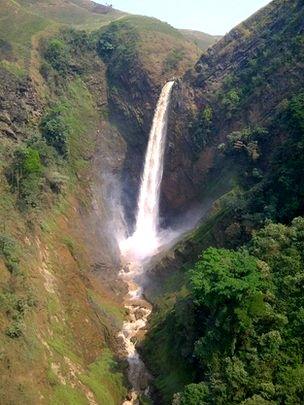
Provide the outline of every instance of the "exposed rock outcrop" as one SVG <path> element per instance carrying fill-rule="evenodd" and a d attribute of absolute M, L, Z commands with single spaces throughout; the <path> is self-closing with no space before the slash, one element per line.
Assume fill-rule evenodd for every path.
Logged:
<path fill-rule="evenodd" d="M 206 184 L 216 180 L 219 166 L 223 166 L 223 155 L 218 151 L 218 146 L 225 141 L 230 133 L 251 126 L 267 126 L 286 100 L 290 99 L 304 83 L 302 41 L 304 29 L 304 12 L 302 2 L 298 0 L 286 1 L 275 1 L 238 26 L 211 48 L 200 59 L 193 70 L 187 72 L 175 87 L 173 94 L 171 119 L 169 127 L 167 152 L 163 183 L 163 207 L 181 210 L 192 199 L 199 199 L 206 194 Z M 210 110 L 209 122 L 204 121 L 204 112 L 206 108 Z M 273 144 L 283 141 L 274 136 Z"/>

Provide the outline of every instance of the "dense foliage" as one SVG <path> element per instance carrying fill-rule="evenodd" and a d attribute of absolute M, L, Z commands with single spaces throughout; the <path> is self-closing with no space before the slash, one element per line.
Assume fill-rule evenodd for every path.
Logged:
<path fill-rule="evenodd" d="M 242 195 L 231 203 L 237 218 L 240 222 L 244 218 L 250 218 L 255 227 L 267 219 L 283 222 L 289 222 L 293 217 L 303 214 L 304 187 L 304 93 L 299 93 L 283 106 L 277 114 L 267 129 L 258 127 L 250 127 L 238 132 L 234 132 L 229 135 L 227 144 L 222 146 L 226 154 L 234 160 L 238 173 L 238 183 L 243 191 Z M 284 141 L 274 147 L 270 145 L 274 139 L 278 139 L 284 134 Z"/>
<path fill-rule="evenodd" d="M 296 218 L 290 227 L 282 225 L 269 224 L 263 229 L 255 234 L 247 247 L 237 251 L 211 248 L 206 250 L 189 274 L 189 296 L 176 304 L 173 316 L 176 321 L 170 324 L 175 326 L 171 332 L 175 346 L 176 353 L 180 353 L 179 361 L 186 362 L 196 370 L 194 383 L 187 386 L 183 392 L 175 396 L 174 404 L 263 404 L 280 403 L 289 404 L 302 403 L 304 399 L 303 331 L 304 325 L 304 300 L 302 292 L 304 277 L 304 218 Z"/>
<path fill-rule="evenodd" d="M 139 34 L 133 26 L 126 22 L 121 22 L 117 21 L 110 24 L 106 29 L 101 31 L 97 38 L 96 47 L 97 53 L 108 65 L 108 78 L 112 82 L 118 79 L 122 76 L 129 73 L 128 71 L 134 69 L 134 68 L 138 62 L 137 53 L 137 45 L 139 38 Z"/>
<path fill-rule="evenodd" d="M 21 146 L 15 151 L 12 163 L 8 171 L 8 178 L 14 191 L 16 191 L 19 205 L 20 208 L 32 207 L 36 207 L 40 198 L 40 195 L 42 191 L 43 183 L 43 168 L 38 150 L 28 146 L 23 147 Z"/>
<path fill-rule="evenodd" d="M 68 153 L 68 145 L 67 141 L 68 135 L 68 127 L 63 117 L 63 113 L 62 108 L 56 106 L 49 110 L 43 118 L 41 122 L 41 126 L 42 134 L 48 144 L 54 147 L 60 155 L 66 157 Z"/>

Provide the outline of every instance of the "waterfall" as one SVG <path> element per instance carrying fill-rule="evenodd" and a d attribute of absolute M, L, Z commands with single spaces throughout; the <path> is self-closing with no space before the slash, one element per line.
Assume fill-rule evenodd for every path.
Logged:
<path fill-rule="evenodd" d="M 124 405 L 137 405 L 141 394 L 149 395 L 149 386 L 150 376 L 136 349 L 136 341 L 139 335 L 144 333 L 152 307 L 145 299 L 143 295 L 141 277 L 144 273 L 144 260 L 156 253 L 161 244 L 159 233 L 159 206 L 161 182 L 163 173 L 165 145 L 166 137 L 169 106 L 171 93 L 174 82 L 170 81 L 163 88 L 156 109 L 150 134 L 145 160 L 139 195 L 135 228 L 133 235 L 119 243 L 124 266 L 120 274 L 128 287 L 128 294 L 125 300 L 125 307 L 128 311 L 128 318 L 124 323 L 121 331 L 118 336 L 122 339 L 126 352 L 129 365 L 128 376 L 133 389 Z"/>
<path fill-rule="evenodd" d="M 140 190 L 138 201 L 138 207 L 135 230 L 133 235 L 129 238 L 121 243 L 121 248 L 123 255 L 130 255 L 141 260 L 154 254 L 159 246 L 158 234 L 159 226 L 159 204 L 161 183 L 163 172 L 164 154 L 165 150 L 168 115 L 169 106 L 171 93 L 174 81 L 169 81 L 163 88 L 157 105 L 149 138 Z"/>

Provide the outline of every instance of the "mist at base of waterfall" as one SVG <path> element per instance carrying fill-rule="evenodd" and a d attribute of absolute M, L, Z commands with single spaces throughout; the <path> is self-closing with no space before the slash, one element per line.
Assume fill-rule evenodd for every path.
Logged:
<path fill-rule="evenodd" d="M 118 242 L 122 258 L 123 258 L 126 264 L 136 263 L 139 265 L 143 265 L 156 255 L 171 248 L 181 240 L 183 239 L 185 235 L 196 227 L 208 212 L 211 206 L 211 202 L 200 204 L 192 207 L 180 217 L 177 217 L 170 228 L 162 229 L 158 229 L 156 233 L 150 233 L 143 230 L 140 232 L 135 232 L 130 236 L 126 236 L 118 238 Z"/>

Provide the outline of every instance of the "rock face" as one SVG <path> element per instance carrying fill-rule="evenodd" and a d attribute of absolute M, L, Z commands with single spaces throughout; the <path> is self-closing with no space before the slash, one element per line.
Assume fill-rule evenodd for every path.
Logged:
<path fill-rule="evenodd" d="M 156 105 L 162 86 L 177 74 L 183 74 L 185 70 L 194 64 L 199 53 L 198 48 L 189 42 L 175 29 L 154 19 L 146 18 L 142 20 L 131 17 L 111 25 L 103 36 L 112 43 L 114 50 L 109 56 L 100 46 L 102 57 L 106 62 L 109 87 L 108 95 L 110 120 L 119 130 L 127 145 L 127 151 L 123 173 L 124 203 L 126 212 L 130 213 L 129 222 L 133 222 L 139 183 L 149 134 Z M 166 60 L 171 49 L 176 50 L 175 60 Z M 124 48 L 119 46 L 120 43 L 125 43 Z M 144 21 L 145 27 L 141 26 Z"/>
<path fill-rule="evenodd" d="M 26 77 L 18 79 L 6 70 L 0 68 L 0 133 L 4 136 L 6 136 L 11 139 L 17 139 L 22 127 L 28 123 L 31 118 L 32 120 L 39 111 L 39 105 L 34 87 L 30 79 Z"/>
<path fill-rule="evenodd" d="M 304 15 L 303 3 L 298 0 L 285 1 L 279 0 L 272 3 L 238 26 L 211 48 L 199 60 L 194 69 L 188 71 L 176 85 L 173 94 L 171 119 L 170 121 L 163 184 L 163 209 L 181 210 L 190 200 L 201 198 L 202 194 L 206 196 L 206 183 L 216 182 L 222 174 L 219 170 L 220 165 L 225 167 L 224 158 L 218 150 L 218 146 L 225 141 L 230 133 L 251 126 L 268 126 L 272 117 L 277 113 L 284 102 L 297 92 L 304 82 L 303 67 L 303 47 Z M 275 137 L 270 141 L 274 143 L 282 141 Z"/>
<path fill-rule="evenodd" d="M 123 191 L 125 211 L 130 214 L 128 221 L 133 222 L 133 217 L 136 204 L 137 192 L 140 180 L 140 175 L 142 171 L 145 151 L 148 140 L 148 138 L 158 94 L 157 87 L 141 68 L 136 68 L 131 76 L 121 78 L 119 94 L 109 93 L 109 102 L 112 122 L 115 122 L 127 144 L 127 151 L 122 175 Z M 132 92 L 128 91 L 132 85 Z"/>

